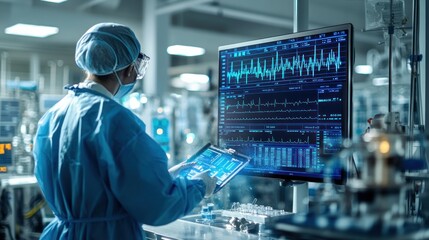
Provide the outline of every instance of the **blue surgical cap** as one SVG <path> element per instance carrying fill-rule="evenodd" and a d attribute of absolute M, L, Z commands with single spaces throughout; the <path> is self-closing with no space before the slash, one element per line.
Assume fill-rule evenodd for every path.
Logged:
<path fill-rule="evenodd" d="M 95 75 L 106 75 L 124 69 L 137 59 L 140 52 L 140 44 L 133 31 L 129 28 L 123 25 L 115 23 L 99 23 L 90 28 L 78 41 L 76 46 L 75 59 L 76 64 L 81 68 Z"/>

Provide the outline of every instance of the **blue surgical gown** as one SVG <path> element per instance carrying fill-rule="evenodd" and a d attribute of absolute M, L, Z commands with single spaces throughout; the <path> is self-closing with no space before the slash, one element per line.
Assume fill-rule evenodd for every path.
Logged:
<path fill-rule="evenodd" d="M 42 117 L 38 124 L 38 130 L 35 137 L 34 154 L 36 163 L 35 174 L 41 189 L 49 205 L 56 217 L 44 230 L 40 239 L 122 239 L 144 239 L 142 224 L 155 225 L 162 225 L 173 221 L 188 213 L 202 200 L 205 190 L 205 184 L 200 180 L 189 180 L 182 178 L 173 179 L 168 171 L 166 152 L 145 132 L 145 124 L 133 113 L 107 96 L 93 90 L 76 85 L 71 87 L 68 94 Z"/>

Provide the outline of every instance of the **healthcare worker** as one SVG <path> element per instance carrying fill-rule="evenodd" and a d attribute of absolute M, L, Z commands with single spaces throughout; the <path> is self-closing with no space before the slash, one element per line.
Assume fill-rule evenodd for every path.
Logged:
<path fill-rule="evenodd" d="M 112 98 L 121 97 L 131 91 L 136 81 L 144 76 L 149 58 L 140 52 L 140 45 L 133 31 L 123 25 L 112 23 L 99 23 L 90 28 L 77 42 L 75 57 L 76 64 L 88 73 L 85 81 L 67 88 L 69 93 L 45 114 L 39 122 L 34 147 L 34 154 L 36 162 L 35 173 L 41 189 L 49 205 L 56 217 L 43 231 L 40 239 L 122 239 L 144 239 L 142 224 L 155 225 L 167 224 L 190 212 L 203 198 L 211 195 L 215 187 L 216 179 L 209 176 L 207 172 L 201 173 L 191 180 L 174 177 L 184 166 L 178 165 L 168 170 L 166 153 L 145 131 L 145 125 L 137 116 Z"/>

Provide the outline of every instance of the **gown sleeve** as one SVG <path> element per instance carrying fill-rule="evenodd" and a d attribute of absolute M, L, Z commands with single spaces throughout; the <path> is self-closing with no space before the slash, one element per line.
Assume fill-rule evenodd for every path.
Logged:
<path fill-rule="evenodd" d="M 182 178 L 173 179 L 168 171 L 167 160 L 166 154 L 158 144 L 149 136 L 143 130 L 126 143 L 118 155 L 108 168 L 108 174 L 109 180 L 113 193 L 126 211 L 142 224 L 155 225 L 161 225 L 169 223 L 187 214 L 203 199 L 205 191 L 205 184 L 200 180 L 190 180 Z"/>

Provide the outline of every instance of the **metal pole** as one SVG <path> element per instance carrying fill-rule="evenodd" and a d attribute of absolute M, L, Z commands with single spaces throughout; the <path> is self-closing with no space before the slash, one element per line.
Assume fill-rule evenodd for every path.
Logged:
<path fill-rule="evenodd" d="M 412 54 L 410 58 L 411 70 L 410 96 L 409 115 L 409 130 L 411 135 L 413 135 L 414 124 L 415 116 L 416 92 L 417 88 L 418 74 L 418 61 L 419 55 L 418 57 L 419 47 L 418 45 L 419 41 L 419 0 L 413 0 L 413 37 Z M 416 108 L 419 109 L 421 108 Z M 421 123 L 416 123 L 419 124 Z"/>
<path fill-rule="evenodd" d="M 309 4 L 308 0 L 294 0 L 294 14 L 293 19 L 294 17 L 293 26 L 293 31 L 294 33 L 302 31 L 308 30 L 309 14 Z"/>
<path fill-rule="evenodd" d="M 422 24 L 419 28 L 420 35 L 419 37 L 420 49 L 425 57 L 426 58 L 422 58 L 422 68 L 421 66 L 420 71 L 423 81 L 419 82 L 420 91 L 419 95 L 421 100 L 421 118 L 422 118 L 421 122 L 424 126 L 424 131 L 426 135 L 429 135 L 429 109 L 428 105 L 429 91 L 429 83 L 427 83 L 427 77 L 429 70 L 429 62 L 426 57 L 429 56 L 429 45 L 427 41 L 429 38 L 429 32 L 425 24 Z M 419 5 L 420 11 L 419 9 L 420 16 L 418 20 L 421 22 L 425 23 L 429 21 L 429 17 L 425 14 L 429 12 L 429 3 L 425 0 L 420 0 Z M 429 151 L 426 151 L 426 158 L 429 162 Z"/>
<path fill-rule="evenodd" d="M 8 53 L 4 52 L 2 52 L 1 54 L 0 52 L 1 57 L 0 62 L 0 86 L 1 96 L 6 96 L 7 92 L 6 91 L 6 82 L 7 74 L 6 76 L 7 68 Z"/>
<path fill-rule="evenodd" d="M 421 104 L 419 100 L 418 95 L 417 89 L 419 77 L 419 69 L 418 69 L 421 58 L 419 54 L 419 25 L 420 19 L 419 13 L 420 9 L 419 4 L 419 0 L 413 0 L 413 35 L 412 54 L 410 58 L 411 70 L 410 94 L 409 115 L 409 132 L 410 138 L 408 148 L 409 159 L 413 157 L 414 145 L 414 137 L 415 115 L 415 109 L 417 109 L 418 116 L 420 117 L 421 113 L 419 104 Z M 423 146 L 421 146 L 421 152 L 418 153 L 420 157 L 424 157 Z M 417 126 L 421 124 L 420 119 L 418 118 Z"/>
<path fill-rule="evenodd" d="M 389 83 L 388 84 L 388 111 L 389 113 L 392 112 L 392 68 L 393 60 L 392 56 L 393 40 L 392 36 L 394 32 L 394 28 L 393 23 L 394 19 L 393 6 L 393 0 L 390 0 L 390 23 L 388 28 L 389 40 L 389 54 L 388 58 L 389 62 L 388 79 Z"/>
<path fill-rule="evenodd" d="M 69 80 L 70 70 L 69 66 L 64 66 L 63 69 L 63 84 L 61 92 L 62 93 L 67 92 L 64 90 L 64 86 L 65 86 L 69 84 Z"/>
<path fill-rule="evenodd" d="M 156 69 L 158 60 L 156 58 L 157 41 L 156 37 L 157 33 L 157 15 L 156 17 L 157 2 L 154 0 L 147 0 L 143 1 L 143 5 L 142 9 L 143 17 L 142 21 L 143 25 L 142 30 L 143 34 L 142 39 L 142 43 L 145 43 L 142 46 L 142 51 L 146 54 L 151 57 L 151 61 L 148 67 L 148 69 L 143 82 L 143 89 L 138 89 L 143 91 L 150 96 L 153 96 L 157 94 L 157 90 L 158 78 Z"/>
<path fill-rule="evenodd" d="M 56 83 L 57 71 L 57 67 L 55 62 L 52 61 L 48 62 L 48 63 L 50 70 L 50 77 L 49 88 L 49 92 L 50 94 L 54 94 L 55 92 Z"/>

